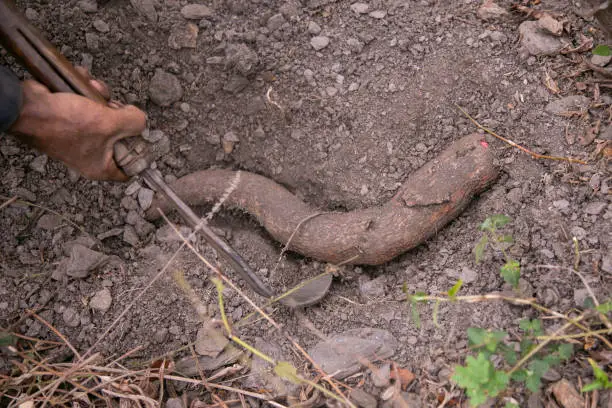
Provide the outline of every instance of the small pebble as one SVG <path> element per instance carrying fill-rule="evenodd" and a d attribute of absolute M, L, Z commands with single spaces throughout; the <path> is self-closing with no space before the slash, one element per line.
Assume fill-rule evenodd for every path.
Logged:
<path fill-rule="evenodd" d="M 92 309 L 97 310 L 104 313 L 110 308 L 112 301 L 111 293 L 108 288 L 104 288 L 95 294 L 90 301 L 89 305 Z"/>
<path fill-rule="evenodd" d="M 102 33 L 106 33 L 110 31 L 110 28 L 108 24 L 102 20 L 100 19 L 96 19 L 93 23 L 94 28 L 99 32 Z"/>
<path fill-rule="evenodd" d="M 358 14 L 363 14 L 367 13 L 369 9 L 369 5 L 365 3 L 364 3 L 356 2 L 358 3 L 353 3 L 350 7 L 350 9 L 354 12 Z"/>
<path fill-rule="evenodd" d="M 147 188 L 141 188 L 138 192 L 138 201 L 141 208 L 146 211 L 151 205 L 152 201 L 153 201 L 154 191 Z"/>
<path fill-rule="evenodd" d="M 308 31 L 310 34 L 317 35 L 321 32 L 321 28 L 316 22 L 312 21 L 311 20 L 308 24 Z"/>
<path fill-rule="evenodd" d="M 329 45 L 330 41 L 328 37 L 322 36 L 316 36 L 311 39 L 311 45 L 314 49 L 318 51 L 323 49 L 327 47 Z"/>

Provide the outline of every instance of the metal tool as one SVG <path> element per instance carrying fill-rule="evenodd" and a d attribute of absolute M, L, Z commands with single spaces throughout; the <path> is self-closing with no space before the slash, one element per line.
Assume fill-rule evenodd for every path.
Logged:
<path fill-rule="evenodd" d="M 53 92 L 69 92 L 81 95 L 103 104 L 107 103 L 103 96 L 92 86 L 88 80 L 78 73 L 69 61 L 20 13 L 11 0 L 0 0 L 0 43 L 17 58 L 20 63 L 38 80 L 43 83 Z M 227 260 L 236 272 L 260 295 L 270 299 L 274 293 L 265 285 L 236 251 L 214 233 L 207 224 L 198 217 L 163 180 L 158 173 L 149 167 L 155 148 L 140 137 L 134 137 L 116 143 L 114 147 L 114 160 L 127 176 L 141 176 L 153 189 L 167 198 L 192 229 L 202 232 L 206 241 Z M 317 302 L 325 296 L 331 284 L 332 275 L 325 275 L 306 284 L 281 300 L 282 303 L 293 307 L 306 306 Z"/>

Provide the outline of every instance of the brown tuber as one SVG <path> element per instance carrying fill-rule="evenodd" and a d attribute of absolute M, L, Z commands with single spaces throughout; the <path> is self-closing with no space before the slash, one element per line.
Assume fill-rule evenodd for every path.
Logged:
<path fill-rule="evenodd" d="M 275 240 L 285 245 L 295 231 L 288 249 L 308 257 L 336 264 L 341 263 L 378 265 L 386 262 L 418 245 L 433 235 L 465 209 L 474 196 L 486 189 L 498 177 L 498 171 L 494 164 L 494 156 L 483 135 L 473 133 L 454 142 L 438 156 L 410 175 L 392 199 L 380 206 L 343 213 L 327 212 L 312 208 L 274 181 L 252 173 L 242 172 L 239 184 L 226 201 L 224 205 L 245 210 L 259 221 Z M 193 173 L 179 179 L 171 186 L 188 205 L 198 205 L 217 202 L 234 178 L 236 173 L 228 170 L 206 170 Z M 148 218 L 153 219 L 160 217 L 159 210 L 166 212 L 173 209 L 168 201 L 158 196 L 147 213 Z"/>

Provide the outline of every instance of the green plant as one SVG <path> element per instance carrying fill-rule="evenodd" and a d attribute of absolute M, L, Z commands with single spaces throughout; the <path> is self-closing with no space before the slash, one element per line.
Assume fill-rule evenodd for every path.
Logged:
<path fill-rule="evenodd" d="M 512 220 L 507 216 L 499 214 L 488 217 L 479 227 L 483 233 L 479 241 L 473 250 L 475 257 L 476 263 L 479 263 L 482 259 L 485 249 L 489 247 L 499 251 L 503 254 L 506 263 L 500 268 L 500 273 L 506 282 L 517 288 L 520 276 L 520 263 L 512 258 L 508 253 L 508 249 L 514 242 L 512 235 L 500 234 L 499 230 Z"/>
<path fill-rule="evenodd" d="M 611 51 L 610 46 L 601 44 L 592 49 L 592 53 L 595 55 L 604 56 L 608 56 L 612 55 Z"/>
<path fill-rule="evenodd" d="M 582 392 L 585 392 L 602 389 L 612 389 L 612 382 L 609 378 L 605 371 L 600 368 L 595 361 L 590 358 L 588 360 L 593 370 L 594 375 L 595 379 L 592 383 L 588 384 L 582 388 Z"/>
<path fill-rule="evenodd" d="M 542 376 L 552 367 L 571 357 L 573 350 L 572 344 L 566 343 L 557 344 L 547 343 L 542 347 L 538 346 L 536 338 L 543 335 L 541 321 L 525 319 L 520 322 L 519 327 L 524 333 L 519 342 L 504 342 L 508 334 L 504 331 L 469 328 L 467 332 L 470 346 L 478 354 L 466 357 L 465 366 L 456 366 L 452 379 L 462 388 L 464 388 L 472 406 L 477 406 L 484 403 L 488 399 L 500 395 L 509 385 L 511 381 L 522 383 L 531 391 L 535 392 L 540 388 Z M 499 361 L 497 367 L 492 361 Z"/>

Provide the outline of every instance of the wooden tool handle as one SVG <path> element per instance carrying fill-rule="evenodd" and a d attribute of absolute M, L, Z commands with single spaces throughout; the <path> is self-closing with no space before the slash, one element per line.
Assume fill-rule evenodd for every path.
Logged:
<path fill-rule="evenodd" d="M 37 80 L 45 85 L 53 92 L 71 92 L 84 96 L 100 103 L 107 103 L 104 98 L 90 83 L 88 79 L 84 78 L 64 56 L 59 52 L 55 46 L 45 39 L 41 32 L 31 25 L 15 6 L 12 0 L 0 0 L 0 43 L 19 60 L 19 61 Z"/>

